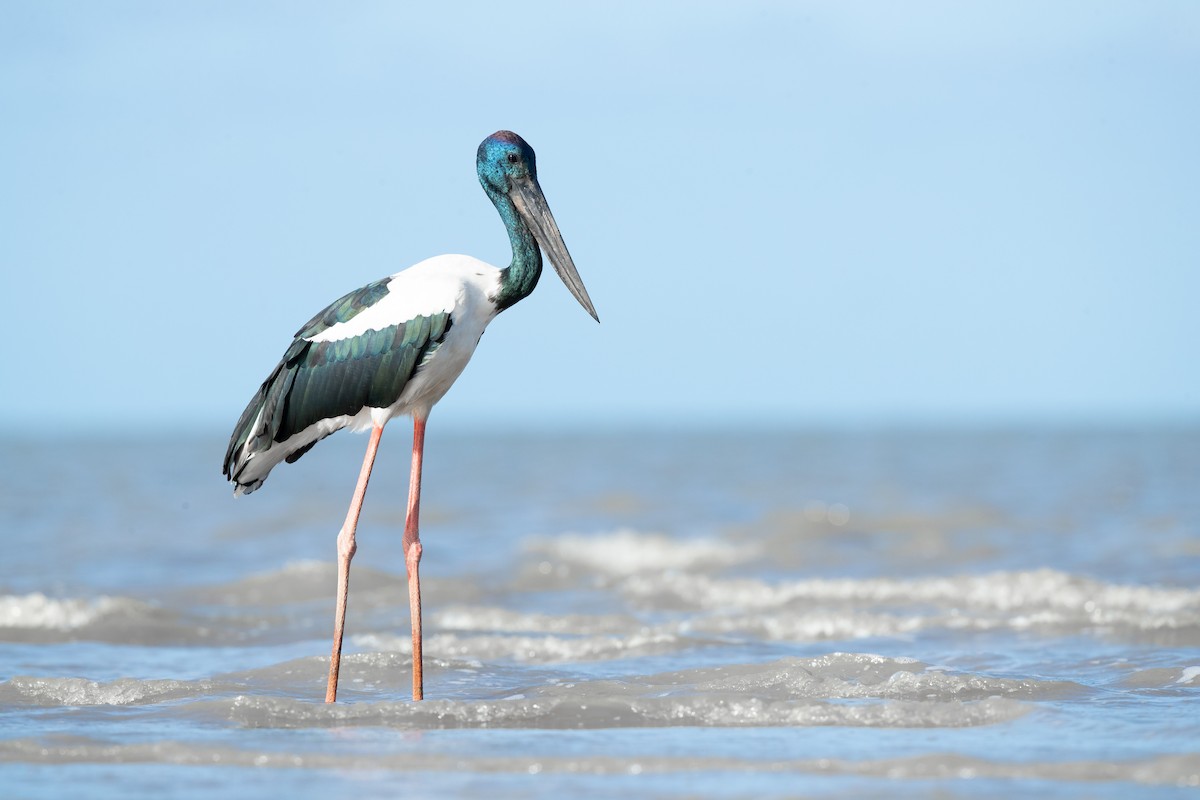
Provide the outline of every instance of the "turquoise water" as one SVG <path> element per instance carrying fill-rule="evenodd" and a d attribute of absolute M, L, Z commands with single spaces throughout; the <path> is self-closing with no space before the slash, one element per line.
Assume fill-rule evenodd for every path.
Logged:
<path fill-rule="evenodd" d="M 184 440 L 5 440 L 0 451 L 0 517 L 6 549 L 0 569 L 0 794 L 6 797 L 317 796 L 708 797 L 1131 797 L 1194 796 L 1200 775 L 1200 430 L 535 434 L 470 436 L 436 429 L 429 430 L 423 515 L 427 701 L 410 702 L 406 594 L 401 553 L 408 443 L 405 423 L 388 429 L 359 528 L 339 705 L 322 704 L 332 614 L 334 544 L 366 439 L 340 433 L 294 465 L 277 468 L 261 492 L 235 501 L 219 475 L 222 435 Z"/>

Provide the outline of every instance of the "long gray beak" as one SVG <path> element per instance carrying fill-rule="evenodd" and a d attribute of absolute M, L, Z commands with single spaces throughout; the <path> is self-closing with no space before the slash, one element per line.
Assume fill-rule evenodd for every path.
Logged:
<path fill-rule="evenodd" d="M 530 227 L 538 244 L 548 257 L 557 273 L 572 294 L 590 315 L 598 322 L 597 314 L 579 275 L 541 189 L 536 180 L 530 177 L 513 180 L 509 196 L 521 216 Z"/>

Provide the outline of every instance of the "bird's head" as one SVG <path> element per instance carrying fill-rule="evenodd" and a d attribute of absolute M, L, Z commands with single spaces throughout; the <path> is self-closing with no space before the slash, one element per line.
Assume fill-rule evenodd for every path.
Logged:
<path fill-rule="evenodd" d="M 489 194 L 496 192 L 502 195 L 509 194 L 514 181 L 528 178 L 536 183 L 536 157 L 534 151 L 522 137 L 510 131 L 501 130 L 488 137 L 480 144 L 477 154 L 477 170 L 480 181 Z"/>
<path fill-rule="evenodd" d="M 508 222 L 508 211 L 503 209 L 504 200 L 509 201 L 517 216 L 531 231 L 538 245 L 550 260 L 557 273 L 572 294 L 591 316 L 598 321 L 598 317 L 566 246 L 538 182 L 535 153 L 525 140 L 511 131 L 502 130 L 491 135 L 480 144 L 477 154 L 477 171 L 481 184 Z"/>

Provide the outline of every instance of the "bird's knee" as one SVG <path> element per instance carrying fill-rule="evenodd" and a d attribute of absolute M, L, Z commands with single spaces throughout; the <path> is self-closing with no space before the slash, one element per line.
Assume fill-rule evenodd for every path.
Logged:
<path fill-rule="evenodd" d="M 356 551 L 356 544 L 353 532 L 348 532 L 344 530 L 339 533 L 337 540 L 337 551 L 340 558 L 348 561 L 352 558 Z"/>
<path fill-rule="evenodd" d="M 406 551 L 406 566 L 410 572 L 414 571 L 419 564 L 422 555 L 423 549 L 420 541 L 416 541 L 409 544 Z"/>

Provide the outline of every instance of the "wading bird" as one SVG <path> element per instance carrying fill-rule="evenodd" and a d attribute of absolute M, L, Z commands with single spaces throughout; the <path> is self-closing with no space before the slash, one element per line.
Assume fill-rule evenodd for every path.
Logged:
<path fill-rule="evenodd" d="M 408 581 L 412 631 L 414 700 L 423 696 L 420 582 L 418 569 L 422 551 L 418 529 L 424 435 L 428 414 L 464 369 L 487 325 L 501 312 L 531 294 L 540 278 L 543 249 L 569 290 L 593 318 L 599 320 L 537 181 L 534 151 L 519 135 L 501 130 L 482 141 L 476 154 L 479 180 L 504 222 L 512 247 L 512 262 L 503 270 L 466 255 L 441 255 L 365 286 L 338 299 L 305 324 L 237 421 L 224 459 L 224 475 L 235 484 L 234 496 L 256 491 L 279 461 L 295 462 L 323 438 L 343 428 L 371 433 L 348 513 L 337 538 L 338 570 L 334 630 L 326 702 L 336 701 L 350 563 L 356 549 L 355 529 L 383 428 L 392 417 L 408 415 L 413 418 L 413 444 L 407 517 L 403 541 Z"/>

